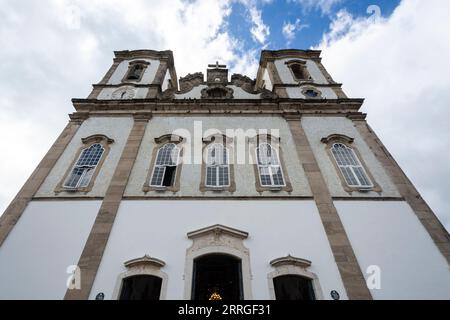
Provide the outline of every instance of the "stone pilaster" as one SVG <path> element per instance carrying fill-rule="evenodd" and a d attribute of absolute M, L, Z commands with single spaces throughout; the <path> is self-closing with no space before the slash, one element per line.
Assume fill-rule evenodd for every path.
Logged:
<path fill-rule="evenodd" d="M 269 61 L 268 63 L 267 61 L 267 67 L 268 73 L 273 85 L 274 89 L 273 91 L 281 98 L 288 98 L 288 94 L 287 93 L 286 88 L 282 87 L 282 82 L 275 64 L 273 61 Z"/>
<path fill-rule="evenodd" d="M 338 268 L 349 299 L 360 299 L 371 300 L 372 296 L 366 284 L 364 277 L 342 223 L 333 202 L 329 191 L 302 126 L 299 115 L 286 115 L 285 117 L 289 125 L 292 134 L 299 159 L 304 170 L 316 204 Z"/>
<path fill-rule="evenodd" d="M 375 133 L 370 127 L 364 119 L 353 119 L 353 123 L 357 129 L 386 171 L 397 188 L 402 197 L 406 200 L 440 251 L 450 265 L 450 235 L 443 226 L 406 175 Z"/>
<path fill-rule="evenodd" d="M 84 119 L 81 118 L 71 120 L 57 139 L 29 178 L 0 218 L 0 246 L 1 246 L 21 216 L 29 203 L 54 166 L 77 131 Z"/>
<path fill-rule="evenodd" d="M 149 120 L 149 116 L 135 116 L 133 127 L 128 137 L 127 142 L 113 176 L 85 245 L 78 263 L 81 273 L 81 289 L 66 290 L 65 300 L 87 300 L 93 285 L 111 230 L 133 166 Z"/>

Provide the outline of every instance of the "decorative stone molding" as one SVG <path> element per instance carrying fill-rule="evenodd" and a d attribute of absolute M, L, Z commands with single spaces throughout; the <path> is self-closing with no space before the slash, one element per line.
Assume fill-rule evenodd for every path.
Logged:
<path fill-rule="evenodd" d="M 98 143 L 102 141 L 106 141 L 109 145 L 110 144 L 114 143 L 114 140 L 105 135 L 101 134 L 95 134 L 81 139 L 81 140 L 83 144 L 94 143 Z"/>
<path fill-rule="evenodd" d="M 252 158 L 255 178 L 255 190 L 261 194 L 266 191 L 273 192 L 278 192 L 283 191 L 291 193 L 293 189 L 286 167 L 284 158 L 284 154 L 280 144 L 280 137 L 276 137 L 272 135 L 268 134 L 261 134 L 254 137 L 248 139 L 250 154 Z M 264 142 L 269 143 L 276 152 L 277 152 L 285 184 L 284 186 L 262 186 L 259 173 L 256 150 L 259 145 Z"/>
<path fill-rule="evenodd" d="M 305 269 L 311 266 L 311 261 L 306 259 L 298 258 L 288 255 L 288 256 L 275 259 L 269 262 L 272 267 L 277 267 L 285 265 L 291 265 L 298 266 Z"/>
<path fill-rule="evenodd" d="M 57 185 L 54 191 L 56 195 L 62 192 L 82 192 L 87 193 L 91 191 L 95 183 L 95 181 L 100 171 L 103 164 L 107 157 L 110 150 L 110 144 L 114 143 L 114 140 L 102 134 L 95 134 L 81 139 L 83 146 L 79 148 L 79 149 L 63 177 Z M 87 187 L 69 188 L 65 187 L 64 184 L 68 177 L 71 173 L 82 152 L 84 150 L 97 143 L 101 144 L 104 149 L 104 151 L 99 162 L 98 163 Z"/>
<path fill-rule="evenodd" d="M 342 134 L 330 134 L 330 135 L 321 139 L 321 142 L 327 144 L 331 143 L 332 142 L 338 142 L 338 141 L 346 144 L 350 144 L 354 142 L 354 138 L 352 138 Z"/>
<path fill-rule="evenodd" d="M 214 241 L 218 240 L 222 234 L 226 234 L 232 237 L 237 238 L 242 240 L 248 238 L 248 234 L 247 232 L 236 229 L 222 225 L 217 224 L 211 226 L 200 229 L 193 231 L 187 233 L 187 237 L 190 239 L 194 239 L 203 237 L 207 237 L 209 235 L 214 235 Z"/>
<path fill-rule="evenodd" d="M 151 257 L 147 254 L 142 257 L 130 260 L 124 263 L 124 265 L 127 269 L 127 271 L 123 272 L 117 278 L 115 287 L 112 295 L 112 299 L 119 300 L 122 288 L 123 280 L 130 277 L 140 275 L 149 275 L 161 278 L 162 280 L 160 296 L 160 300 L 165 299 L 167 291 L 168 278 L 167 274 L 161 271 L 161 268 L 165 266 L 165 262 L 161 260 Z"/>
<path fill-rule="evenodd" d="M 262 50 L 261 54 L 260 63 L 261 66 L 266 66 L 266 63 L 272 61 L 279 59 L 289 58 L 298 59 L 312 59 L 312 60 L 320 58 L 321 50 L 310 50 L 288 49 L 282 50 Z"/>
<path fill-rule="evenodd" d="M 216 85 L 211 85 L 201 90 L 201 98 L 204 99 L 232 99 L 234 91 L 230 88 L 223 85 L 218 84 Z M 214 96 L 210 96 L 211 92 L 215 91 L 219 91 L 223 92 L 223 96 L 218 97 Z"/>
<path fill-rule="evenodd" d="M 168 134 L 155 138 L 154 140 L 156 144 L 154 148 L 153 148 L 150 166 L 145 182 L 142 188 L 143 192 L 147 193 L 151 191 L 156 191 L 163 192 L 168 191 L 175 192 L 179 191 L 180 187 L 180 180 L 182 167 L 183 147 L 184 138 L 175 134 Z M 172 143 L 177 145 L 180 149 L 179 158 L 179 162 L 176 169 L 175 178 L 173 185 L 169 187 L 161 186 L 162 187 L 152 186 L 151 181 L 159 149 L 165 144 Z"/>
<path fill-rule="evenodd" d="M 263 88 L 257 91 L 262 93 L 261 94 L 260 98 L 263 99 L 277 99 L 278 97 L 278 95 L 276 93 L 269 90 L 265 88 Z"/>
<path fill-rule="evenodd" d="M 311 261 L 305 259 L 294 257 L 288 254 L 288 256 L 275 259 L 270 261 L 270 265 L 276 270 L 268 274 L 269 293 L 272 300 L 276 300 L 274 285 L 274 279 L 280 276 L 289 275 L 295 275 L 303 277 L 311 280 L 312 281 L 314 293 L 317 300 L 323 300 L 324 298 L 323 294 L 318 277 L 316 274 L 307 270 L 311 265 Z"/>
<path fill-rule="evenodd" d="M 249 77 L 239 74 L 233 74 L 231 77 L 231 83 L 236 86 L 241 88 L 245 91 L 251 93 L 255 92 L 254 91 L 256 81 L 249 78 Z"/>
<path fill-rule="evenodd" d="M 72 102 L 77 112 L 108 116 L 114 111 L 114 115 L 128 115 L 135 112 L 145 110 L 154 114 L 174 115 L 187 114 L 209 114 L 213 113 L 218 114 L 266 114 L 281 115 L 286 110 L 298 112 L 304 115 L 323 115 L 344 116 L 362 114 L 359 110 L 365 99 L 327 99 L 326 103 L 322 100 L 311 100 L 287 98 L 280 96 L 278 99 L 262 100 L 264 99 L 221 99 L 211 100 L 205 99 L 201 100 L 195 99 L 176 99 L 169 102 L 156 99 L 122 100 L 103 100 L 73 99 Z"/>
<path fill-rule="evenodd" d="M 236 191 L 236 187 L 234 167 L 234 147 L 232 138 L 222 134 L 214 134 L 209 136 L 202 139 L 203 143 L 202 154 L 203 156 L 201 168 L 201 179 L 199 189 L 201 192 L 212 191 L 216 192 L 227 191 L 232 193 Z M 227 150 L 228 159 L 229 175 L 229 185 L 216 187 L 206 185 L 206 171 L 207 151 L 209 146 L 214 143 L 222 144 Z"/>
<path fill-rule="evenodd" d="M 204 76 L 202 72 L 197 72 L 195 73 L 186 75 L 185 77 L 180 77 L 179 81 L 180 91 L 179 93 L 183 93 L 188 92 L 193 88 L 199 85 L 204 83 Z"/>
<path fill-rule="evenodd" d="M 133 259 L 126 262 L 124 264 L 125 267 L 130 268 L 141 266 L 141 265 L 146 266 L 146 265 L 155 267 L 160 268 L 164 267 L 165 266 L 165 262 L 161 260 L 151 257 L 147 254 L 142 257 Z"/>
<path fill-rule="evenodd" d="M 326 145 L 326 151 L 340 179 L 343 189 L 350 194 L 354 192 L 366 192 L 373 191 L 381 194 L 382 190 L 379 184 L 378 184 L 368 168 L 358 149 L 352 144 L 355 139 L 342 134 L 332 134 L 328 136 L 321 139 L 320 141 Z M 331 151 L 332 146 L 336 143 L 340 143 L 343 144 L 354 151 L 356 156 L 358 159 L 365 172 L 368 176 L 372 183 L 372 187 L 357 187 L 349 186 L 346 181 Z"/>
<path fill-rule="evenodd" d="M 251 282 L 252 276 L 251 274 L 249 250 L 244 246 L 243 241 L 248 238 L 248 233 L 237 229 L 222 225 L 217 224 L 187 233 L 187 237 L 193 241 L 191 247 L 187 249 L 186 256 L 184 280 L 185 280 L 185 285 L 184 298 L 187 300 L 191 299 L 192 292 L 193 270 L 194 260 L 199 257 L 210 254 L 225 254 L 230 255 L 241 260 L 243 295 L 245 300 L 252 300 L 252 295 Z"/>

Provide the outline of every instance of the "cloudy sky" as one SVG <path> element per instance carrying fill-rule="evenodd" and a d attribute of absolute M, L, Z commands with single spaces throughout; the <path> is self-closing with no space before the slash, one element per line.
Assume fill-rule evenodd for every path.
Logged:
<path fill-rule="evenodd" d="M 203 0 L 167 0 L 163 1 L 141 0 L 53 0 L 41 1 L 19 0 L 0 0 L 0 132 L 2 147 L 0 162 L 0 213 L 4 210 L 66 124 L 67 114 L 73 111 L 70 98 L 86 98 L 91 89 L 90 84 L 98 82 L 112 63 L 113 50 L 138 49 L 173 50 L 178 76 L 206 69 L 206 64 L 218 60 L 229 65 L 232 71 L 254 77 L 261 49 L 312 48 L 323 50 L 324 63 L 336 81 L 344 83 L 344 90 L 352 97 L 367 98 L 362 111 L 368 113 L 369 122 L 447 228 L 450 229 L 450 198 L 447 186 L 450 179 L 450 76 L 449 1 L 443 0 L 281 0 L 243 0 L 225 1 Z"/>

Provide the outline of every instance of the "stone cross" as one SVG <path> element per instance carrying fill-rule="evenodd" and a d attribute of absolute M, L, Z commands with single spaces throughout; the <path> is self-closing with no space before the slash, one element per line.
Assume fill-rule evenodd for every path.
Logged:
<path fill-rule="evenodd" d="M 226 68 L 226 65 L 220 65 L 218 61 L 216 61 L 216 64 L 208 64 L 208 67 L 211 68 L 218 68 L 216 69 L 222 68 Z"/>

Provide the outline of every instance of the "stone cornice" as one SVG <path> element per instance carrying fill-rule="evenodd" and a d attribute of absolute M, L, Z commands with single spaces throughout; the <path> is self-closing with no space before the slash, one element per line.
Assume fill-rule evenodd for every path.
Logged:
<path fill-rule="evenodd" d="M 274 267 L 276 267 L 284 265 L 298 266 L 305 269 L 311 266 L 311 261 L 310 261 L 306 259 L 294 257 L 290 255 L 288 255 L 288 256 L 275 259 L 271 261 L 270 260 L 270 265 Z"/>
<path fill-rule="evenodd" d="M 147 88 L 152 87 L 159 88 L 162 86 L 159 84 L 144 84 L 128 82 L 120 82 L 122 83 L 114 84 L 94 84 L 92 85 L 94 89 L 97 88 L 116 88 L 125 86 L 140 87 Z"/>
<path fill-rule="evenodd" d="M 72 114 L 70 118 L 74 119 L 79 117 L 86 118 L 90 116 L 132 116 L 137 113 L 141 114 L 156 115 L 184 116 L 207 115 L 250 115 L 254 116 L 265 115 L 279 115 L 283 116 L 302 115 L 342 116 L 350 118 L 360 117 L 361 119 L 365 118 L 365 114 L 358 112 L 362 104 L 362 100 L 349 100 L 345 99 L 339 100 L 306 100 L 280 99 L 254 100 L 224 101 L 220 102 L 216 100 L 175 100 L 167 102 L 155 99 L 141 99 L 140 101 L 114 100 L 95 100 L 82 99 L 73 101 L 75 108 L 77 112 Z"/>
<path fill-rule="evenodd" d="M 266 63 L 275 59 L 286 58 L 292 58 L 315 59 L 320 59 L 321 51 L 317 50 L 309 50 L 289 49 L 285 49 L 283 50 L 278 50 L 274 51 L 268 50 L 262 50 L 261 54 L 260 63 L 261 66 L 265 66 Z"/>
<path fill-rule="evenodd" d="M 141 58 L 146 58 L 158 60 L 167 60 L 169 65 L 169 66 L 173 66 L 174 62 L 173 57 L 173 52 L 170 50 L 161 51 L 151 50 L 146 49 L 144 50 L 132 50 L 114 51 L 115 57 L 115 61 L 121 61 L 130 59 Z"/>
<path fill-rule="evenodd" d="M 217 235 L 222 233 L 240 239 L 244 239 L 248 238 L 248 233 L 237 229 L 222 225 L 218 224 L 211 226 L 197 230 L 193 231 L 187 233 L 187 238 L 192 239 L 204 236 L 210 234 Z"/>
<path fill-rule="evenodd" d="M 318 87 L 324 87 L 337 88 L 341 88 L 343 84 L 341 83 L 325 83 L 327 84 L 315 83 L 316 82 L 305 80 L 307 81 L 302 81 L 298 83 L 284 83 L 274 84 L 273 86 L 274 88 L 281 87 L 279 88 L 294 87 L 299 87 L 304 85 L 308 85 Z"/>
<path fill-rule="evenodd" d="M 144 255 L 143 257 L 130 260 L 124 263 L 125 268 L 131 268 L 140 266 L 144 265 L 145 266 L 152 266 L 158 268 L 164 267 L 165 266 L 165 262 L 159 259 L 152 257 L 148 255 Z"/>

